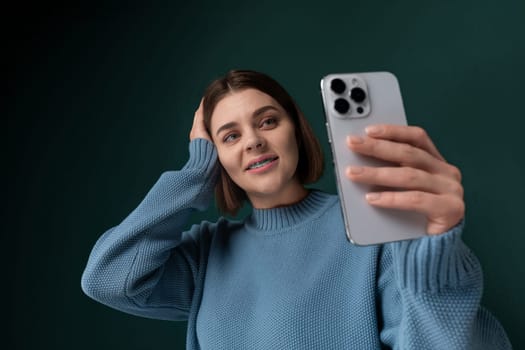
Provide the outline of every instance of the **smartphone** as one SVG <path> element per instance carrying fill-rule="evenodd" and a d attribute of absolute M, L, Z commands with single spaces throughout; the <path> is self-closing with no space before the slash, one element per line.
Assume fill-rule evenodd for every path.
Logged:
<path fill-rule="evenodd" d="M 328 135 L 335 171 L 337 188 L 343 214 L 347 239 L 355 245 L 370 245 L 417 238 L 426 236 L 426 218 L 420 213 L 395 209 L 374 207 L 367 202 L 365 196 L 368 192 L 385 191 L 394 191 L 399 189 L 387 188 L 356 183 L 348 179 L 345 174 L 346 168 L 351 165 L 370 166 L 397 166 L 388 162 L 354 153 L 347 146 L 346 141 L 347 135 L 365 135 L 365 127 L 372 124 L 390 124 L 407 125 L 398 79 L 390 72 L 367 72 L 363 73 L 346 73 L 325 75 L 321 81 L 321 91 Z"/>

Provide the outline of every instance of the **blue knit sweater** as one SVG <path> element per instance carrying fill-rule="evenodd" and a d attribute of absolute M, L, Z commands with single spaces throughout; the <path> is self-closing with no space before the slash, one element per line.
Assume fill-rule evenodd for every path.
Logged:
<path fill-rule="evenodd" d="M 346 240 L 338 197 L 314 190 L 300 203 L 287 207 L 254 211 L 243 222 L 220 219 L 216 223 L 203 222 L 188 229 L 187 222 L 193 210 L 204 210 L 211 202 L 217 167 L 217 155 L 213 144 L 201 138 L 190 142 L 190 159 L 181 170 L 165 172 L 140 204 L 122 223 L 103 234 L 94 246 L 82 278 L 82 288 L 87 295 L 106 305 L 131 314 L 159 319 L 188 321 L 187 349 L 378 349 L 387 347 L 398 349 L 511 349 L 510 343 L 498 322 L 479 304 L 482 292 L 482 272 L 478 261 L 461 240 L 462 224 L 442 235 L 414 240 L 367 247 L 354 246 Z"/>

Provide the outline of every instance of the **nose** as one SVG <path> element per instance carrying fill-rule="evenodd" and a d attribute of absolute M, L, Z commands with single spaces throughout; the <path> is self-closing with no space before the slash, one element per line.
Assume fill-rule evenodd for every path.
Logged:
<path fill-rule="evenodd" d="M 247 138 L 245 148 L 247 151 L 251 151 L 257 149 L 262 149 L 265 145 L 264 137 L 263 139 L 258 133 L 254 132 Z"/>

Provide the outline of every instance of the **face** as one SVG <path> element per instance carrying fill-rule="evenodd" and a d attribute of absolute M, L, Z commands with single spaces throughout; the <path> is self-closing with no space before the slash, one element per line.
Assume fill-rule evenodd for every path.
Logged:
<path fill-rule="evenodd" d="M 270 96 L 256 89 L 248 89 L 237 92 L 233 92 L 218 102 L 211 116 L 210 131 L 218 152 L 220 162 L 233 181 L 246 192 L 248 198 L 255 208 L 270 208 L 294 203 L 302 199 L 307 192 L 295 176 L 298 160 L 298 149 L 293 122 L 283 108 Z"/>

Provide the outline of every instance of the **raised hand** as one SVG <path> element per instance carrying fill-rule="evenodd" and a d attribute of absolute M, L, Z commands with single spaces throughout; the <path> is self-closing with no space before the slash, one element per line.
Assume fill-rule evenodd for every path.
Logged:
<path fill-rule="evenodd" d="M 203 112 L 203 100 L 201 99 L 199 106 L 195 112 L 194 117 L 192 128 L 189 136 L 190 140 L 196 139 L 197 138 L 201 138 L 206 139 L 210 141 L 212 141 L 207 131 L 204 123 Z"/>

